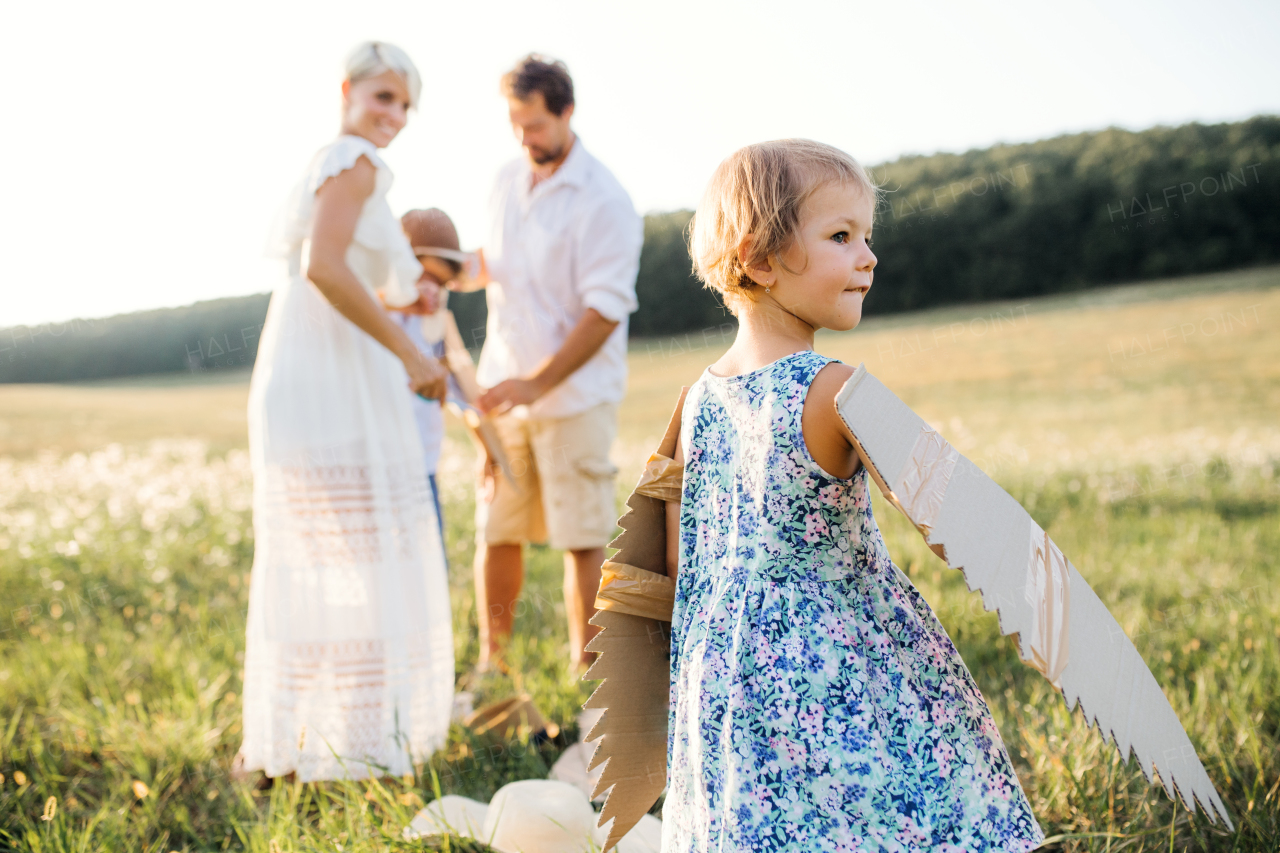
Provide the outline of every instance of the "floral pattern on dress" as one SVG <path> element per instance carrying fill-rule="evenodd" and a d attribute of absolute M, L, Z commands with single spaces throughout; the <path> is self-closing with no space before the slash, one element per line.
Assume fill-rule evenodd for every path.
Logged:
<path fill-rule="evenodd" d="M 664 809 L 663 849 L 669 853 L 688 851 L 1028 851 L 1044 839 L 1018 781 L 988 706 L 942 626 L 908 579 L 893 566 L 871 511 L 866 470 L 845 481 L 826 475 L 809 454 L 801 430 L 801 411 L 811 380 L 831 360 L 806 350 L 736 378 L 705 374 L 691 389 L 681 418 L 686 468 L 680 522 L 680 566 L 671 638 L 668 787 Z"/>

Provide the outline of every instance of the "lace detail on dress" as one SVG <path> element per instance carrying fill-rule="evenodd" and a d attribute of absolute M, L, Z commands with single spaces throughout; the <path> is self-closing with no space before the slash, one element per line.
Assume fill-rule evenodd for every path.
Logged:
<path fill-rule="evenodd" d="M 267 681 L 276 699 L 268 719 L 255 721 L 255 749 L 268 757 L 257 765 L 274 777 L 295 770 L 301 780 L 332 779 L 405 774 L 443 745 L 452 703 L 445 705 L 429 678 L 415 677 L 415 673 L 445 674 L 436 666 L 452 649 L 440 648 L 433 631 L 424 631 L 397 640 L 394 646 L 383 640 L 285 644 L 278 648 L 271 666 L 246 668 L 246 681 Z M 399 720 L 395 711 L 398 705 L 405 712 Z M 386 701 L 389 694 L 398 698 L 395 704 Z M 447 676 L 452 678 L 451 660 Z"/>

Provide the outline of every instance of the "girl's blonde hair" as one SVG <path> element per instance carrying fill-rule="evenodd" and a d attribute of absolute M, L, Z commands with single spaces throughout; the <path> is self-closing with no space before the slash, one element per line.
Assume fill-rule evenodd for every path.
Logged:
<path fill-rule="evenodd" d="M 720 163 L 707 187 L 690 226 L 690 249 L 694 272 L 705 286 L 722 294 L 731 311 L 739 299 L 753 300 L 757 286 L 747 275 L 745 270 L 771 257 L 791 272 L 777 257 L 798 235 L 803 207 L 810 195 L 826 182 L 854 184 L 878 206 L 880 191 L 854 157 L 834 147 L 806 139 L 785 139 L 745 146 Z M 748 236 L 752 237 L 746 257 L 739 257 L 739 247 Z"/>
<path fill-rule="evenodd" d="M 409 92 L 411 107 L 417 107 L 421 90 L 421 80 L 418 70 L 405 51 L 393 44 L 377 41 L 366 41 L 356 46 L 347 57 L 345 64 L 345 80 L 352 83 L 377 76 L 387 71 L 393 71 L 403 79 Z"/>

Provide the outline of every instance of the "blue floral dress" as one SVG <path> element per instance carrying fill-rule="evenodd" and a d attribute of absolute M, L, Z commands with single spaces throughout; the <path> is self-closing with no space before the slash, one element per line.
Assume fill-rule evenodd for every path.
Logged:
<path fill-rule="evenodd" d="M 668 791 L 663 811 L 663 848 L 666 853 L 689 851 L 1024 851 L 1044 840 L 986 704 L 946 632 L 908 579 L 893 566 L 872 514 L 865 469 L 846 480 L 824 474 L 808 452 L 801 430 L 801 411 L 811 380 L 831 360 L 806 350 L 741 376 L 722 378 L 706 372 L 690 390 L 681 418 L 685 473 L 680 522 L 680 568 L 672 627 Z"/>

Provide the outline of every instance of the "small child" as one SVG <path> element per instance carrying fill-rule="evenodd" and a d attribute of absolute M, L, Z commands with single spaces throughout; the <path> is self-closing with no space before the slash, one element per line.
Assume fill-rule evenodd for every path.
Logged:
<path fill-rule="evenodd" d="M 454 224 L 444 211 L 433 208 L 424 210 L 410 210 L 401 219 L 401 224 L 423 269 L 418 285 L 422 298 L 410 311 L 389 309 L 389 316 L 401 326 L 421 352 L 445 364 L 445 333 L 447 321 L 447 284 L 462 275 L 467 254 L 460 251 L 460 243 Z M 413 408 L 423 448 L 424 459 L 443 539 L 443 522 L 436 474 L 445 431 L 442 402 L 413 395 Z M 450 396 L 456 396 L 456 383 L 450 378 Z"/>
<path fill-rule="evenodd" d="M 869 246 L 878 191 L 857 161 L 835 148 L 799 139 L 743 147 L 718 167 L 696 212 L 691 241 L 696 272 L 707 286 L 719 292 L 740 323 L 735 343 L 687 392 L 678 445 L 686 467 L 678 519 L 678 576 L 671 640 L 669 784 L 664 810 L 664 851 L 933 851 L 1028 850 L 1043 840 L 984 699 L 942 626 L 907 578 L 893 566 L 871 511 L 867 476 L 833 401 L 853 369 L 813 352 L 815 329 L 849 330 L 857 325 L 877 260 Z"/>

